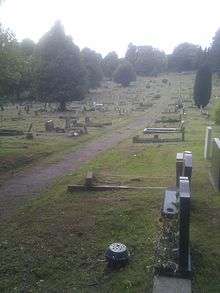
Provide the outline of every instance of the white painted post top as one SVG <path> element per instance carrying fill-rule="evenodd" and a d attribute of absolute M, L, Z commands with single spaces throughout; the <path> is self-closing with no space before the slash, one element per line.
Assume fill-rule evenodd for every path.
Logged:
<path fill-rule="evenodd" d="M 176 156 L 176 160 L 180 161 L 183 160 L 183 153 L 177 153 Z"/>

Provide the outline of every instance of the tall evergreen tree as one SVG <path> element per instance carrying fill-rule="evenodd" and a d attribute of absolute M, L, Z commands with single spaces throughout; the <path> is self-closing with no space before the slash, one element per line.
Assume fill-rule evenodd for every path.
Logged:
<path fill-rule="evenodd" d="M 66 104 L 68 101 L 79 100 L 84 97 L 85 87 L 85 71 L 83 68 L 80 57 L 80 49 L 73 43 L 71 38 L 65 35 L 64 28 L 58 20 L 50 31 L 43 36 L 37 45 L 35 57 L 36 68 L 35 75 L 35 87 L 38 98 L 42 101 L 59 102 L 59 110 L 64 111 L 66 108 Z"/>
<path fill-rule="evenodd" d="M 120 84 L 125 87 L 129 85 L 130 83 L 131 82 L 136 80 L 136 75 L 133 67 L 132 64 L 127 61 L 125 61 L 123 60 L 114 73 L 113 76 L 115 82 Z"/>
<path fill-rule="evenodd" d="M 171 55 L 169 55 L 168 60 L 169 61 L 168 66 L 170 70 L 181 72 L 182 71 L 188 71 L 197 70 L 201 63 L 201 57 L 203 53 L 201 47 L 198 46 L 190 43 L 185 42 L 180 44 L 176 47 Z"/>
<path fill-rule="evenodd" d="M 104 73 L 107 78 L 111 79 L 113 78 L 113 74 L 117 67 L 118 67 L 119 63 L 119 59 L 117 54 L 113 50 L 113 52 L 108 53 L 103 60 L 103 69 Z"/>
<path fill-rule="evenodd" d="M 81 54 L 82 62 L 86 70 L 86 74 L 87 84 L 88 89 L 92 88 L 96 88 L 101 85 L 100 84 L 103 78 L 102 63 L 102 56 L 94 51 L 88 48 L 84 48 L 81 52 Z"/>
<path fill-rule="evenodd" d="M 35 48 L 35 44 L 32 40 L 28 39 L 24 39 L 20 44 L 19 42 L 19 49 L 18 47 L 20 62 L 23 64 L 20 68 L 20 73 L 21 77 L 19 82 L 16 87 L 16 93 L 15 100 L 18 102 L 25 101 L 33 99 L 32 94 L 31 96 L 32 91 L 33 77 L 33 57 Z"/>
<path fill-rule="evenodd" d="M 125 59 L 130 62 L 133 66 L 137 74 L 143 76 L 149 76 L 154 75 L 157 73 L 163 72 L 166 68 L 166 64 L 167 62 L 165 53 L 151 46 L 136 46 L 131 43 L 130 43 L 128 47 L 128 49 L 125 56 Z"/>
<path fill-rule="evenodd" d="M 133 45 L 133 43 L 129 43 L 128 48 L 125 55 L 125 59 L 130 62 L 134 67 L 135 65 L 135 64 L 137 57 L 137 46 Z"/>
<path fill-rule="evenodd" d="M 212 84 L 212 73 L 210 68 L 206 63 L 204 66 L 203 64 L 197 72 L 194 87 L 194 97 L 195 105 L 197 105 L 199 107 L 205 107 L 209 102 L 211 96 Z"/>
<path fill-rule="evenodd" d="M 22 62 L 19 53 L 19 47 L 17 42 L 13 34 L 8 30 L 3 29 L 0 23 L 0 97 L 6 99 L 12 98 L 15 94 L 15 90 L 20 81 L 21 77 Z"/>

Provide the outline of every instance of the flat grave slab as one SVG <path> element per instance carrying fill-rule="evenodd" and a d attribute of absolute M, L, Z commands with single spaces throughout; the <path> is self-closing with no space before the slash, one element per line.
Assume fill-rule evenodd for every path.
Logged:
<path fill-rule="evenodd" d="M 177 278 L 163 277 L 157 277 L 157 275 L 154 279 L 153 293 L 191 293 L 191 281 L 186 279 Z"/>
<path fill-rule="evenodd" d="M 176 190 L 167 189 L 165 192 L 164 201 L 162 209 L 162 215 L 166 217 L 171 218 L 177 215 L 178 211 L 176 206 L 177 202 Z"/>

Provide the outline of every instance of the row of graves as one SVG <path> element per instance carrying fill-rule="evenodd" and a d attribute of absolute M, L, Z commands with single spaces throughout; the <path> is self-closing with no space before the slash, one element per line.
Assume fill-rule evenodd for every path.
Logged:
<path fill-rule="evenodd" d="M 182 292 L 186 293 L 191 292 L 191 278 L 192 274 L 191 267 L 190 244 L 190 216 L 191 196 L 192 192 L 191 188 L 192 172 L 192 152 L 186 151 L 183 153 L 177 153 L 176 158 L 176 183 L 175 187 L 167 188 L 165 191 L 164 198 L 161 210 L 161 221 L 162 225 L 160 237 L 157 242 L 156 249 L 155 274 L 153 293 L 167 292 Z"/>
<path fill-rule="evenodd" d="M 171 187 L 165 189 L 164 198 L 162 204 L 160 221 L 162 225 L 156 244 L 155 253 L 155 273 L 153 293 L 160 293 L 164 292 L 169 293 L 191 293 L 191 279 L 192 275 L 190 249 L 190 216 L 191 196 L 192 192 L 191 188 L 192 174 L 192 153 L 188 151 L 176 154 L 176 179 L 175 186 Z M 74 184 L 68 185 L 67 189 L 70 193 L 82 191 L 103 191 L 126 190 L 140 190 L 151 187 L 118 185 L 106 184 L 99 184 L 92 172 L 88 172 L 86 176 L 84 184 Z M 105 257 L 111 269 L 119 268 L 127 264 L 130 258 L 129 251 L 125 245 L 121 243 L 112 243 L 107 249 Z"/>
<path fill-rule="evenodd" d="M 177 142 L 181 142 L 185 141 L 185 124 L 183 118 L 186 113 L 182 102 L 179 98 L 177 102 L 178 103 L 169 104 L 168 107 L 167 111 L 162 112 L 162 114 L 169 114 L 173 116 L 171 116 L 165 117 L 167 116 L 162 116 L 161 118 L 156 120 L 155 123 L 160 123 L 164 125 L 176 123 L 178 123 L 178 125 L 174 127 L 148 127 L 144 128 L 143 132 L 144 136 L 141 136 L 137 135 L 133 137 L 133 143 L 164 143 Z"/>

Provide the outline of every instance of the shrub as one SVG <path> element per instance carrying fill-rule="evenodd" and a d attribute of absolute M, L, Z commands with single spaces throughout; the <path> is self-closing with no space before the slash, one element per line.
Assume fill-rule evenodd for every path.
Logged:
<path fill-rule="evenodd" d="M 210 69 L 208 65 L 204 65 L 200 67 L 200 68 L 197 72 L 194 87 L 194 97 L 195 105 L 199 107 L 205 107 L 209 102 L 211 96 L 212 82 L 212 74 Z"/>
<path fill-rule="evenodd" d="M 123 86 L 127 86 L 129 85 L 131 81 L 135 81 L 136 79 L 136 75 L 132 65 L 129 62 L 125 61 L 124 62 L 120 64 L 116 70 L 113 75 L 113 80 L 117 83 L 121 84 Z"/>

